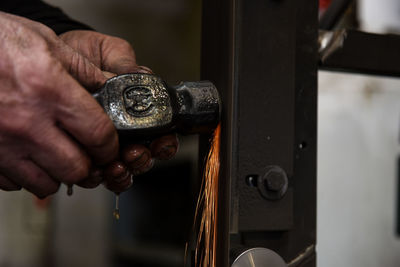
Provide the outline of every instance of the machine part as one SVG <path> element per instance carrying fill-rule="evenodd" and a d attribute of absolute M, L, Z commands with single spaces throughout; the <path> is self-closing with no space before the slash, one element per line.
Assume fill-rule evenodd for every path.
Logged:
<path fill-rule="evenodd" d="M 260 194 L 264 197 L 269 200 L 279 200 L 284 196 L 287 191 L 288 187 L 288 179 L 285 171 L 281 167 L 277 166 L 268 166 L 264 176 L 258 176 L 257 186 Z"/>
<path fill-rule="evenodd" d="M 337 50 L 342 48 L 343 46 L 344 41 L 346 38 L 346 30 L 340 30 L 336 31 L 319 31 L 319 36 L 318 40 L 319 44 L 319 55 L 321 62 L 324 62 L 326 58 L 327 58 Z"/>
<path fill-rule="evenodd" d="M 308 247 L 301 253 L 295 258 L 289 262 L 287 263 L 288 267 L 295 267 L 302 266 L 304 263 L 315 255 L 315 245 L 313 244 Z"/>
<path fill-rule="evenodd" d="M 133 73 L 120 75 L 107 80 L 103 87 L 93 95 L 96 99 L 103 107 L 105 111 L 111 119 L 119 133 L 130 135 L 145 135 L 159 134 L 174 131 L 183 134 L 191 134 L 207 132 L 211 132 L 218 124 L 220 115 L 220 100 L 217 89 L 212 83 L 207 81 L 191 82 L 183 82 L 177 86 L 173 87 L 168 86 L 162 79 L 152 74 Z"/>
<path fill-rule="evenodd" d="M 400 54 L 397 49 L 400 45 L 400 36 L 392 34 L 378 34 L 362 32 L 354 30 L 347 30 L 346 29 L 331 32 L 327 31 L 319 31 L 319 66 L 321 70 L 340 71 L 354 73 L 359 73 L 399 77 L 400 75 L 400 68 L 398 63 L 400 60 Z"/>
<path fill-rule="evenodd" d="M 311 244 L 315 243 L 316 233 L 316 177 L 317 113 L 318 1 L 300 0 L 293 1 L 237 0 L 203 0 L 202 5 L 203 10 L 202 31 L 202 78 L 213 82 L 219 90 L 224 105 L 222 115 L 221 142 L 221 165 L 218 201 L 217 260 L 216 266 L 223 267 L 231 266 L 235 258 L 232 252 L 239 248 L 264 247 L 275 251 L 287 262 L 295 258 Z M 266 166 L 280 166 L 287 174 L 289 181 L 289 187 L 284 197 L 278 201 L 267 201 L 258 192 L 258 187 L 249 186 L 246 177 L 253 174 L 264 175 Z M 303 267 L 315 267 L 315 254 L 311 254 Z M 199 148 L 206 147 L 209 138 L 205 137 Z"/>
<path fill-rule="evenodd" d="M 332 30 L 337 24 L 346 11 L 351 5 L 354 1 L 352 0 L 335 0 L 337 1 L 332 1 L 330 5 L 326 11 L 324 13 L 320 19 L 320 21 L 319 28 L 323 30 Z"/>
<path fill-rule="evenodd" d="M 275 252 L 269 249 L 265 248 L 252 248 L 247 250 L 238 256 L 233 263 L 231 267 L 263 267 L 267 266 L 280 267 L 287 267 L 285 261 Z"/>

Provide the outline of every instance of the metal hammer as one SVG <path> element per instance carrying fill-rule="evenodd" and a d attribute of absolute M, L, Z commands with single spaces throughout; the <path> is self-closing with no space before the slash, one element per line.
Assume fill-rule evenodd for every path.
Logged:
<path fill-rule="evenodd" d="M 129 137 L 136 136 L 147 136 L 157 135 L 174 131 L 183 134 L 193 134 L 210 132 L 216 127 L 220 119 L 221 107 L 221 101 L 216 87 L 210 81 L 187 82 L 183 82 L 176 86 L 168 86 L 160 77 L 150 74 L 136 73 L 120 75 L 107 80 L 103 87 L 93 95 L 103 108 L 113 122 L 120 135 Z"/>

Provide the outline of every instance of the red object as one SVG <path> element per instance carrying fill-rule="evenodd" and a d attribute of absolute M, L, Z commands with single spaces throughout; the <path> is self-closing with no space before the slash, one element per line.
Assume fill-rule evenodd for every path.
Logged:
<path fill-rule="evenodd" d="M 320 9 L 324 9 L 328 8 L 332 1 L 333 0 L 319 0 L 319 7 Z"/>
<path fill-rule="evenodd" d="M 50 206 L 51 198 L 52 197 L 47 197 L 43 199 L 40 199 L 35 196 L 34 197 L 34 202 L 35 206 L 39 209 L 46 209 Z"/>

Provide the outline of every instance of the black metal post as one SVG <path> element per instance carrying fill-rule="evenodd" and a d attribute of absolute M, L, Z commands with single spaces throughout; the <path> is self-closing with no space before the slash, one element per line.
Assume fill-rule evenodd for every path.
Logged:
<path fill-rule="evenodd" d="M 212 81 L 220 91 L 223 101 L 221 162 L 222 166 L 220 181 L 217 266 L 230 266 L 238 254 L 251 247 L 264 247 L 275 251 L 291 266 L 315 266 L 316 218 L 316 131 L 318 36 L 318 2 L 314 0 L 203 0 L 202 78 Z"/>

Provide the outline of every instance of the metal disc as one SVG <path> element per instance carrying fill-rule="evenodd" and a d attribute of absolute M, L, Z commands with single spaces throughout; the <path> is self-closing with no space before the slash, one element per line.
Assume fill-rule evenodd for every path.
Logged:
<path fill-rule="evenodd" d="M 239 255 L 233 263 L 231 267 L 287 267 L 287 265 L 281 257 L 275 252 L 269 249 L 263 248 L 253 248 L 246 251 Z"/>

